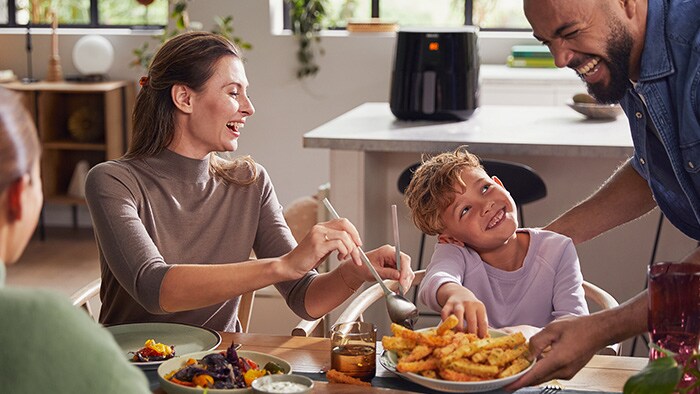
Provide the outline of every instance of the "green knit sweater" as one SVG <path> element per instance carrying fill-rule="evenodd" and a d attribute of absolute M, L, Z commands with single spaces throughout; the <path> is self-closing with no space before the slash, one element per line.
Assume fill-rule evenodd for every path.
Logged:
<path fill-rule="evenodd" d="M 6 272 L 5 265 L 0 260 L 0 393 L 98 393 L 103 394 L 150 393 L 146 377 L 138 368 L 130 364 L 110 334 L 79 309 L 71 305 L 65 297 L 45 290 L 10 288 L 4 287 Z"/>

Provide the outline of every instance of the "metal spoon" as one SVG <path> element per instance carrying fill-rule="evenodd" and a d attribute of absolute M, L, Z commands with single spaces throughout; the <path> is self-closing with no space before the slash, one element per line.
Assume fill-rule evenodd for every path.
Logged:
<path fill-rule="evenodd" d="M 418 318 L 418 311 L 416 306 L 404 297 L 391 291 L 384 283 L 367 257 L 362 248 L 358 247 L 359 252 L 362 260 L 379 284 L 385 295 L 385 299 L 390 320 L 395 323 L 412 329 Z M 334 219 L 340 218 L 328 199 L 324 198 L 323 203 Z"/>

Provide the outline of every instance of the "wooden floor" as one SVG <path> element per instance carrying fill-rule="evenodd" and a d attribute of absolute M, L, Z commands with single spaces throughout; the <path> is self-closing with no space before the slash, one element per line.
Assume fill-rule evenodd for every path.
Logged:
<path fill-rule="evenodd" d="M 19 261 L 7 267 L 6 286 L 29 286 L 53 289 L 65 295 L 69 295 L 100 275 L 97 247 L 92 230 L 83 228 L 76 230 L 69 228 L 47 228 L 45 241 L 38 240 L 38 236 L 33 237 Z"/>

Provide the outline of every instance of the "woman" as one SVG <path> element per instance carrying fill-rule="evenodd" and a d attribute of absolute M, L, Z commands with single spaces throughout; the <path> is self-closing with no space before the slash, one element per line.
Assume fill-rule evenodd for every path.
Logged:
<path fill-rule="evenodd" d="M 11 392 L 28 393 L 149 393 L 148 383 L 143 373 L 131 365 L 110 334 L 89 318 L 87 314 L 71 305 L 68 300 L 47 291 L 5 288 L 5 264 L 15 263 L 26 246 L 37 223 L 43 199 L 39 165 L 40 150 L 32 120 L 15 93 L 0 87 L 0 317 L 0 346 L 2 353 L 0 360 L 0 387 Z"/>
<path fill-rule="evenodd" d="M 225 331 L 240 331 L 236 316 L 241 294 L 274 284 L 296 314 L 307 320 L 319 318 L 346 300 L 364 281 L 373 279 L 360 262 L 357 246 L 362 243 L 356 230 L 346 219 L 317 224 L 297 246 L 282 216 L 282 210 L 266 170 L 247 156 L 231 162 L 217 157 L 214 152 L 235 151 L 244 125 L 255 110 L 247 94 L 248 83 L 238 50 L 225 38 L 210 33 L 190 32 L 171 38 L 156 54 L 136 100 L 133 121 L 133 139 L 127 155 L 120 160 L 103 163 L 93 168 L 88 175 L 86 186 L 88 204 L 96 232 L 102 265 L 101 322 L 110 324 L 149 321 L 183 322 Z M 384 278 L 399 279 L 406 288 L 413 278 L 408 256 L 402 256 L 404 270 L 400 274 L 395 268 L 393 247 L 385 246 L 367 254 Z M 333 251 L 346 260 L 333 272 L 318 274 L 314 269 Z M 258 259 L 250 260 L 251 249 Z"/>

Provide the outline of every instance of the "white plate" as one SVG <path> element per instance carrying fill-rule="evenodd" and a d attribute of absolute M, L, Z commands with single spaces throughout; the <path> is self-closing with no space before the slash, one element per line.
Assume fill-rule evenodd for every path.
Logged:
<path fill-rule="evenodd" d="M 163 389 L 169 394 L 202 394 L 206 391 L 203 388 L 189 387 L 181 385 L 168 381 L 164 376 L 183 367 L 189 358 L 193 358 L 198 360 L 209 354 L 213 353 L 222 352 L 220 351 L 208 351 L 186 354 L 164 361 L 158 368 L 158 378 Z M 272 361 L 281 367 L 285 374 L 291 374 L 291 365 L 286 361 L 280 358 L 267 354 L 258 352 L 237 350 L 238 356 L 247 358 L 255 362 L 262 368 L 268 362 Z M 207 394 L 242 394 L 253 393 L 252 388 L 242 388 L 238 389 L 207 389 Z"/>
<path fill-rule="evenodd" d="M 452 393 L 475 393 L 495 390 L 503 387 L 513 382 L 532 368 L 535 362 L 534 361 L 524 370 L 514 375 L 505 378 L 472 382 L 459 382 L 428 378 L 415 373 L 403 373 L 396 370 L 396 366 L 398 359 L 396 353 L 392 351 L 384 350 L 379 359 L 381 365 L 386 369 L 398 375 L 402 378 L 430 389 L 440 391 Z M 493 330 L 489 330 L 491 337 L 497 337 L 507 335 L 499 331 Z M 416 330 L 420 332 L 425 330 Z"/>
<path fill-rule="evenodd" d="M 135 352 L 144 347 L 146 340 L 153 338 L 156 342 L 174 346 L 175 356 L 200 351 L 206 351 L 214 349 L 221 343 L 221 337 L 216 331 L 206 328 L 176 323 L 154 323 L 139 323 L 115 325 L 106 327 L 129 360 L 134 356 L 129 352 Z M 143 370 L 155 370 L 164 361 L 150 361 L 148 362 L 131 362 Z"/>

